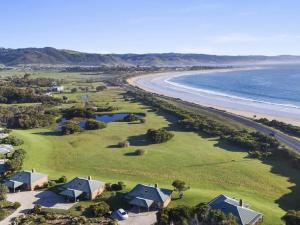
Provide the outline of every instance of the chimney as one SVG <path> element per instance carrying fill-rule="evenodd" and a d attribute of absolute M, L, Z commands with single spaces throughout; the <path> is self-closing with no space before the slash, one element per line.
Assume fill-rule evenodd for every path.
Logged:
<path fill-rule="evenodd" d="M 93 178 L 90 176 L 88 176 L 88 180 L 91 180 Z"/>
<path fill-rule="evenodd" d="M 241 198 L 239 201 L 239 206 L 243 207 L 243 200 Z"/>
<path fill-rule="evenodd" d="M 35 173 L 36 172 L 34 168 L 32 169 L 32 173 Z"/>
<path fill-rule="evenodd" d="M 157 187 L 158 189 L 158 184 L 157 183 L 154 185 L 156 189 Z"/>

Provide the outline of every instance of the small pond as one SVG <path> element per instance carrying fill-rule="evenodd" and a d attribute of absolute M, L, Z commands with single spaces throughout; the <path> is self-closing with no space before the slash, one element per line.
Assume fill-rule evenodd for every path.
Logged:
<path fill-rule="evenodd" d="M 123 120 L 129 113 L 116 113 L 114 114 L 108 114 L 100 115 L 96 115 L 95 120 L 106 123 L 114 122 Z M 69 121 L 65 118 L 62 118 L 58 124 L 58 130 L 61 131 L 61 128 L 66 121 Z M 79 121 L 79 125 L 81 128 L 85 128 L 86 121 L 84 119 L 81 121 Z M 143 118 L 143 116 L 139 114 L 134 113 L 137 117 L 142 118 Z"/>

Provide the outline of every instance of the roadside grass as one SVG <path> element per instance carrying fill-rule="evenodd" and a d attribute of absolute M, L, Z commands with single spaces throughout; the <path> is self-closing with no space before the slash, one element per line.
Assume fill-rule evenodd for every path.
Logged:
<path fill-rule="evenodd" d="M 279 205 L 278 200 L 283 196 L 288 195 L 295 184 L 295 180 L 289 180 L 289 177 L 272 172 L 274 167 L 293 177 L 299 181 L 300 177 L 299 173 L 283 164 L 265 163 L 255 159 L 249 159 L 245 151 L 220 142 L 214 138 L 204 138 L 195 133 L 183 131 L 176 125 L 176 118 L 170 116 L 160 112 L 154 112 L 149 108 L 139 103 L 124 101 L 121 97 L 122 90 L 114 88 L 101 92 L 89 93 L 91 100 L 98 104 L 109 103 L 114 106 L 120 107 L 120 111 L 133 112 L 146 112 L 146 122 L 142 124 L 135 124 L 123 122 L 117 122 L 109 123 L 106 129 L 94 131 L 86 131 L 80 134 L 61 136 L 53 132 L 53 128 L 45 128 L 26 130 L 14 130 L 13 133 L 25 141 L 23 147 L 27 152 L 23 169 L 30 169 L 34 168 L 41 172 L 48 173 L 53 180 L 63 175 L 71 179 L 76 176 L 89 176 L 107 182 L 124 181 L 129 189 L 138 183 L 152 184 L 157 183 L 162 187 L 172 188 L 171 184 L 173 180 L 178 179 L 184 180 L 192 188 L 184 194 L 183 199 L 172 201 L 171 207 L 184 204 L 193 206 L 201 202 L 209 201 L 221 193 L 232 197 L 241 198 L 246 202 L 250 204 L 253 209 L 262 212 L 265 216 L 263 224 L 268 225 L 281 224 L 280 218 L 286 213 L 282 210 L 289 205 L 297 205 L 300 200 L 300 194 L 293 199 L 289 199 Z M 159 144 L 151 144 L 145 138 L 146 131 L 150 128 L 158 129 L 164 127 L 175 134 L 174 138 L 167 143 Z M 115 144 L 126 139 L 131 142 L 131 146 L 127 148 L 118 148 Z M 142 156 L 134 156 L 130 154 L 139 148 L 147 149 L 147 154 Z M 69 98 L 77 100 L 82 93 L 67 94 Z"/>

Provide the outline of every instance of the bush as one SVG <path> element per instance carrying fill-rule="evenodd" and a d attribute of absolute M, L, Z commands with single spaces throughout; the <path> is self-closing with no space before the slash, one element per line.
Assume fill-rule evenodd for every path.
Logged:
<path fill-rule="evenodd" d="M 133 122 L 139 120 L 139 119 L 140 118 L 135 115 L 131 113 L 129 114 L 123 118 L 123 121 L 128 122 Z"/>
<path fill-rule="evenodd" d="M 2 201 L 6 200 L 8 191 L 9 191 L 7 186 L 3 184 L 0 184 L 0 201 Z"/>
<path fill-rule="evenodd" d="M 21 205 L 21 203 L 19 202 L 14 202 L 13 204 L 13 208 L 16 209 L 20 207 Z"/>
<path fill-rule="evenodd" d="M 149 129 L 147 132 L 147 136 L 152 142 L 157 143 L 161 143 L 166 142 L 174 137 L 174 135 L 170 132 L 169 132 L 164 129 L 160 129 L 156 130 L 152 129 Z"/>
<path fill-rule="evenodd" d="M 90 119 L 86 121 L 85 125 L 85 129 L 87 130 L 91 130 L 102 129 L 106 127 L 107 125 L 106 123 L 94 120 L 95 119 Z"/>
<path fill-rule="evenodd" d="M 61 183 L 66 183 L 67 181 L 66 175 L 65 177 L 64 175 L 58 179 L 58 182 Z"/>
<path fill-rule="evenodd" d="M 41 205 L 37 204 L 37 206 L 36 204 L 32 210 L 33 213 L 37 214 L 41 213 L 42 207 Z"/>
<path fill-rule="evenodd" d="M 143 118 L 140 118 L 140 123 L 145 123 L 147 121 Z"/>
<path fill-rule="evenodd" d="M 76 93 L 77 92 L 77 88 L 72 88 L 71 91 L 71 93 Z"/>
<path fill-rule="evenodd" d="M 0 144 L 9 144 L 14 146 L 18 146 L 23 144 L 24 142 L 23 140 L 11 135 L 5 138 L 1 139 L 0 140 Z"/>
<path fill-rule="evenodd" d="M 105 90 L 106 88 L 106 86 L 97 86 L 96 89 L 96 91 L 100 92 L 101 91 Z"/>
<path fill-rule="evenodd" d="M 50 180 L 48 181 L 49 187 L 51 187 L 56 185 L 56 182 L 54 180 Z"/>
<path fill-rule="evenodd" d="M 120 142 L 118 144 L 119 147 L 124 148 L 129 147 L 130 146 L 130 142 L 127 140 Z"/>
<path fill-rule="evenodd" d="M 0 209 L 0 221 L 4 219 L 6 216 L 5 210 L 1 208 Z"/>
<path fill-rule="evenodd" d="M 110 209 L 108 204 L 105 202 L 102 201 L 94 205 L 92 205 L 91 204 L 90 209 L 94 217 L 100 217 L 105 215 L 109 213 Z"/>
<path fill-rule="evenodd" d="M 82 132 L 82 128 L 79 126 L 78 122 L 70 120 L 71 121 L 66 121 L 63 125 L 61 129 L 62 134 L 65 135 L 73 134 L 75 133 Z"/>
<path fill-rule="evenodd" d="M 135 152 L 135 154 L 139 156 L 143 155 L 147 153 L 147 150 L 143 149 L 137 149 Z"/>

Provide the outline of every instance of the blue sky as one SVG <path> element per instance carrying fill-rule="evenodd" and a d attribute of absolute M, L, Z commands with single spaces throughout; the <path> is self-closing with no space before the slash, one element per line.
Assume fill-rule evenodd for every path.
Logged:
<path fill-rule="evenodd" d="M 237 55 L 260 54 L 272 55 L 283 54 L 300 55 L 300 0 L 295 0 L 0 0 L 0 47 L 13 48 L 50 46 L 62 49 L 71 49 L 88 52 L 103 53 L 135 53 L 168 52 L 222 54 Z"/>

